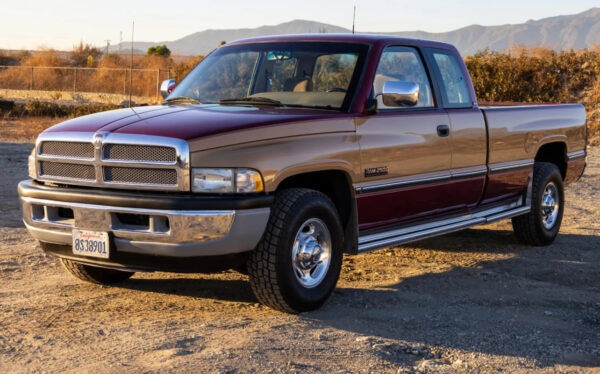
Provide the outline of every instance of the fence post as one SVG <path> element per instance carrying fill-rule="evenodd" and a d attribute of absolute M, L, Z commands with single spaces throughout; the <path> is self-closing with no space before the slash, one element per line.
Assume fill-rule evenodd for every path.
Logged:
<path fill-rule="evenodd" d="M 30 90 L 33 90 L 34 82 L 34 68 L 32 65 L 31 69 L 30 80 Z"/>
<path fill-rule="evenodd" d="M 76 93 L 77 76 L 77 69 L 75 66 L 74 71 L 74 78 L 73 89 L 73 93 Z"/>
<path fill-rule="evenodd" d="M 161 69 L 159 68 L 158 67 L 157 74 L 157 91 L 156 96 L 157 98 L 160 97 L 160 73 Z"/>

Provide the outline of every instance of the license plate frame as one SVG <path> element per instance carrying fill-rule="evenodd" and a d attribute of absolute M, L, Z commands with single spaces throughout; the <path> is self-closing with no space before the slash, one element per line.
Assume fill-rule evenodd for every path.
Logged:
<path fill-rule="evenodd" d="M 110 244 L 108 232 L 95 231 L 87 230 L 73 229 L 72 234 L 72 250 L 73 254 L 82 256 L 106 259 L 110 259 Z"/>

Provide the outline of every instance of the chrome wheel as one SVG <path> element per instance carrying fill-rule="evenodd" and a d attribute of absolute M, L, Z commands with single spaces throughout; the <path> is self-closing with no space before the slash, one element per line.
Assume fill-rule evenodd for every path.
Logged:
<path fill-rule="evenodd" d="M 302 286 L 308 288 L 312 288 L 320 284 L 326 276 L 331 260 L 332 242 L 329 230 L 324 222 L 317 218 L 311 218 L 303 223 L 300 227 L 296 235 L 293 243 L 292 258 L 293 269 L 296 277 Z"/>
<path fill-rule="evenodd" d="M 553 228 L 556 223 L 559 212 L 560 203 L 560 199 L 558 189 L 554 183 L 555 182 L 551 182 L 546 185 L 543 193 L 541 205 L 542 223 L 545 228 L 549 230 Z"/>

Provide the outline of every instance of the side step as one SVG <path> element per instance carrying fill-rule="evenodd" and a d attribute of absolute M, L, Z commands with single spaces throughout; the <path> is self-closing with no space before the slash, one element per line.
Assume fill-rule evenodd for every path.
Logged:
<path fill-rule="evenodd" d="M 358 240 L 358 253 L 362 253 L 388 247 L 458 231 L 476 225 L 485 224 L 504 219 L 524 214 L 530 211 L 531 206 L 520 206 L 516 207 L 512 203 L 511 205 L 479 212 L 462 216 L 419 225 L 411 227 L 402 228 L 368 235 L 360 236 Z"/>

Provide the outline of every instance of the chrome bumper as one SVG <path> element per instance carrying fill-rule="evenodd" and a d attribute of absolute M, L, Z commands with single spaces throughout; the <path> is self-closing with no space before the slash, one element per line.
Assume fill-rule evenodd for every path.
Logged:
<path fill-rule="evenodd" d="M 68 245 L 72 244 L 72 229 L 111 232 L 116 251 L 158 256 L 181 257 L 214 256 L 250 251 L 257 245 L 265 229 L 271 208 L 261 208 L 238 210 L 172 210 L 146 209 L 77 203 L 34 198 L 21 196 L 24 223 L 29 232 L 37 239 L 44 242 Z"/>

